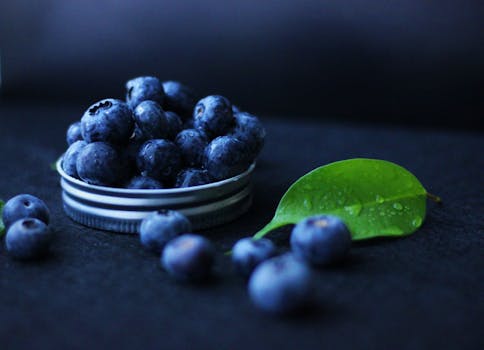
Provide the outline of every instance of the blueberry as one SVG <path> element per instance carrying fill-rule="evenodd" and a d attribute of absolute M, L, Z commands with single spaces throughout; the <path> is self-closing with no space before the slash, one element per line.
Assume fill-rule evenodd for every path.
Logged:
<path fill-rule="evenodd" d="M 234 137 L 230 136 L 221 136 L 216 138 L 206 147 L 204 155 L 204 165 L 211 177 L 217 180 L 220 180 L 234 176 L 239 174 L 246 170 L 250 164 L 250 160 L 247 156 L 246 149 L 246 145 L 242 142 Z"/>
<path fill-rule="evenodd" d="M 204 237 L 192 234 L 185 234 L 169 241 L 163 250 L 161 258 L 161 263 L 165 270 L 176 279 L 181 281 L 194 282 L 204 280 L 210 275 L 214 261 L 215 250 L 212 244 Z"/>
<path fill-rule="evenodd" d="M 249 294 L 252 301 L 257 307 L 267 312 L 277 314 L 286 314 L 295 312 L 300 310 L 311 302 L 313 294 L 312 279 L 312 274 L 310 268 L 291 254 L 287 254 L 264 261 L 256 267 L 249 280 L 248 287 Z"/>
<path fill-rule="evenodd" d="M 237 113 L 242 112 L 242 111 L 238 106 L 234 105 L 232 105 L 232 110 L 234 114 Z"/>
<path fill-rule="evenodd" d="M 204 132 L 199 130 L 193 129 L 185 129 L 180 132 L 177 136 L 175 140 L 176 145 L 178 146 L 181 152 L 182 158 L 185 164 L 190 167 L 201 167 L 203 163 L 204 153 L 205 149 L 208 144 L 208 139 Z"/>
<path fill-rule="evenodd" d="M 245 112 L 241 112 L 234 115 L 236 121 L 235 126 L 233 132 L 233 136 L 246 143 L 249 155 L 247 156 L 253 161 L 263 148 L 266 132 L 263 126 L 257 117 Z"/>
<path fill-rule="evenodd" d="M 168 125 L 169 127 L 168 119 L 160 105 L 156 102 L 148 100 L 138 104 L 133 113 L 136 125 L 141 131 L 143 135 L 146 139 L 154 139 L 167 138 L 169 134 Z"/>
<path fill-rule="evenodd" d="M 83 140 L 82 132 L 81 127 L 81 122 L 79 121 L 70 125 L 67 130 L 66 137 L 67 144 L 70 146 L 72 144 L 77 141 Z"/>
<path fill-rule="evenodd" d="M 77 159 L 79 152 L 88 144 L 84 141 L 76 141 L 71 144 L 65 153 L 63 157 L 62 163 L 62 167 L 66 174 L 75 178 L 79 178 L 77 171 L 76 165 Z"/>
<path fill-rule="evenodd" d="M 169 111 L 172 111 L 176 113 L 184 119 L 191 117 L 192 112 L 196 102 L 196 97 L 194 92 L 188 87 L 176 81 L 164 81 L 163 84 L 163 88 L 165 93 L 164 108 Z"/>
<path fill-rule="evenodd" d="M 182 121 L 179 116 L 175 113 L 170 111 L 166 111 L 165 114 L 166 117 L 168 122 L 167 130 L 167 134 L 168 134 L 167 138 L 171 140 L 174 140 L 178 134 L 183 128 L 183 124 Z"/>
<path fill-rule="evenodd" d="M 163 185 L 158 181 L 149 177 L 143 176 L 134 176 L 129 182 L 126 186 L 126 188 L 131 189 L 163 189 Z"/>
<path fill-rule="evenodd" d="M 171 141 L 160 139 L 153 140 L 150 140 L 144 143 L 140 149 L 138 154 L 137 161 L 138 168 L 141 173 L 141 175 L 151 177 L 162 182 L 169 181 L 176 176 L 181 167 L 181 156 L 179 148 Z"/>
<path fill-rule="evenodd" d="M 272 241 L 265 239 L 261 239 L 255 240 L 251 238 L 243 238 L 236 242 L 232 250 L 232 264 L 237 272 L 244 277 L 249 277 L 258 264 L 276 255 L 276 249 Z"/>
<path fill-rule="evenodd" d="M 87 145 L 81 149 L 77 157 L 76 168 L 80 179 L 89 184 L 104 186 L 115 186 L 121 181 L 123 168 L 121 166 L 122 160 L 115 149 L 109 144 L 102 142 L 95 142 Z"/>
<path fill-rule="evenodd" d="M 40 257 L 48 252 L 52 238 L 52 233 L 48 226 L 42 221 L 35 218 L 24 218 L 14 222 L 7 231 L 6 238 L 6 249 L 11 256 L 17 259 L 32 259 Z"/>
<path fill-rule="evenodd" d="M 213 138 L 217 136 L 224 135 L 228 132 L 235 122 L 230 101 L 225 97 L 217 95 L 211 95 L 200 100 L 195 107 L 193 114 L 194 124 L 195 128 L 205 131 L 209 137 Z"/>
<path fill-rule="evenodd" d="M 130 108 L 134 109 L 137 105 L 143 101 L 150 100 L 157 102 L 159 105 L 163 105 L 165 95 L 161 81 L 158 78 L 149 76 L 142 76 L 130 80 L 126 82 L 126 87 L 127 91 L 126 100 Z"/>
<path fill-rule="evenodd" d="M 50 214 L 49 209 L 42 200 L 29 194 L 21 194 L 12 198 L 5 203 L 2 214 L 3 223 L 7 229 L 16 221 L 25 218 L 34 218 L 43 221 L 45 224 L 49 224 Z"/>
<path fill-rule="evenodd" d="M 168 241 L 181 234 L 191 232 L 191 223 L 184 215 L 176 211 L 170 210 L 160 210 L 150 214 L 144 219 L 142 221 L 140 227 L 140 239 L 142 246 L 149 250 L 159 254 Z"/>
<path fill-rule="evenodd" d="M 107 142 L 113 144 L 123 144 L 127 142 L 133 133 L 134 126 L 134 122 L 131 111 L 127 105 L 122 101 L 114 99 L 106 99 L 98 102 L 89 107 L 84 114 L 81 120 L 82 135 L 85 141 L 89 143 L 94 142 Z"/>
<path fill-rule="evenodd" d="M 127 181 L 134 176 L 139 175 L 137 164 L 137 157 L 140 149 L 144 142 L 141 141 L 135 138 L 131 138 L 126 146 L 118 149 L 118 153 L 121 159 L 121 166 L 123 170 L 123 178 Z"/>
<path fill-rule="evenodd" d="M 207 184 L 211 182 L 210 176 L 206 170 L 189 168 L 190 169 L 185 169 L 180 172 L 177 176 L 175 187 L 181 188 L 202 185 Z"/>
<path fill-rule="evenodd" d="M 332 263 L 341 259 L 347 254 L 351 244 L 351 234 L 342 220 L 337 217 L 328 215 L 316 215 L 318 216 L 309 217 L 298 223 L 293 229 L 290 240 L 292 250 L 297 256 L 314 265 L 318 266 Z"/>

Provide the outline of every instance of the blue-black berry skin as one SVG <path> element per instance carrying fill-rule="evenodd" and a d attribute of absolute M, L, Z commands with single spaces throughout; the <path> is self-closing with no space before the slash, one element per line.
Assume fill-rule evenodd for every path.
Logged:
<path fill-rule="evenodd" d="M 108 144 L 103 142 L 95 142 L 87 145 L 81 149 L 77 157 L 76 166 L 77 172 L 81 180 L 89 184 L 103 186 L 117 186 L 123 177 L 122 160 L 115 148 Z"/>
<path fill-rule="evenodd" d="M 351 235 L 348 229 L 342 220 L 336 216 L 324 215 L 317 215 L 305 219 L 298 223 L 293 229 L 290 240 L 291 247 L 294 254 L 313 265 L 318 266 L 329 264 L 339 261 L 347 255 L 351 245 Z"/>
<path fill-rule="evenodd" d="M 156 180 L 149 177 L 143 176 L 135 176 L 130 180 L 126 186 L 126 188 L 131 189 L 162 189 L 164 188 L 162 183 Z"/>
<path fill-rule="evenodd" d="M 228 178 L 239 174 L 245 171 L 251 163 L 250 158 L 247 157 L 246 146 L 243 142 L 232 136 L 220 136 L 211 141 L 210 144 L 206 147 L 204 157 L 204 166 L 207 170 L 213 179 L 220 180 Z"/>
<path fill-rule="evenodd" d="M 2 219 L 5 226 L 8 229 L 15 221 L 26 218 L 34 218 L 43 222 L 47 225 L 50 219 L 50 212 L 45 202 L 38 198 L 29 194 L 20 194 L 8 200 L 5 204 L 2 214 Z"/>
<path fill-rule="evenodd" d="M 149 100 L 157 102 L 158 104 L 162 106 L 164 101 L 165 95 L 163 88 L 162 82 L 158 78 L 150 76 L 142 76 L 130 80 L 126 82 L 126 88 L 127 92 L 126 97 L 126 101 L 130 108 L 135 109 L 138 104 L 144 101 Z"/>
<path fill-rule="evenodd" d="M 269 313 L 278 314 L 289 314 L 300 310 L 312 302 L 313 293 L 312 278 L 312 273 L 309 267 L 291 254 L 287 254 L 264 261 L 256 267 L 251 276 L 248 283 L 248 287 L 249 295 L 253 303 L 260 309 Z"/>
<path fill-rule="evenodd" d="M 62 167 L 66 174 L 75 178 L 79 178 L 77 171 L 77 165 L 76 167 L 77 158 L 80 152 L 87 144 L 85 141 L 76 141 L 71 144 L 65 153 L 63 157 L 62 163 Z"/>
<path fill-rule="evenodd" d="M 170 140 L 174 140 L 178 134 L 183 128 L 183 123 L 180 117 L 174 112 L 170 111 L 166 111 L 165 114 L 168 123 L 167 132 L 167 138 Z"/>
<path fill-rule="evenodd" d="M 132 135 L 134 127 L 134 121 L 131 110 L 124 101 L 113 99 L 104 99 L 90 106 L 83 115 L 81 122 L 82 135 L 85 141 L 89 143 L 96 142 L 106 142 L 117 145 L 126 143 Z"/>
<path fill-rule="evenodd" d="M 210 138 L 215 138 L 215 137 L 227 134 L 229 130 L 233 127 L 235 121 L 232 110 L 232 105 L 228 99 L 219 95 L 210 95 L 200 100 L 196 105 L 193 112 L 194 126 L 196 128 L 205 131 Z"/>
<path fill-rule="evenodd" d="M 197 169 L 189 168 L 181 171 L 177 176 L 176 180 L 175 187 L 182 188 L 203 185 L 210 183 L 211 179 L 207 171 L 203 169 Z"/>
<path fill-rule="evenodd" d="M 234 115 L 236 121 L 235 126 L 233 130 L 233 136 L 244 142 L 247 146 L 248 153 L 248 157 L 252 159 L 252 162 L 256 158 L 262 149 L 265 141 L 266 133 L 265 129 L 260 121 L 257 117 L 245 112 L 241 112 Z"/>
<path fill-rule="evenodd" d="M 196 129 L 185 129 L 180 132 L 177 136 L 175 140 L 176 145 L 179 147 L 182 157 L 184 164 L 189 167 L 201 167 L 203 163 L 205 149 L 208 144 L 208 138 L 204 132 Z"/>
<path fill-rule="evenodd" d="M 179 148 L 172 142 L 164 139 L 155 139 L 145 142 L 138 152 L 137 163 L 141 175 L 151 177 L 162 182 L 169 181 L 175 178 L 175 177 L 181 168 L 182 161 Z"/>
<path fill-rule="evenodd" d="M 169 134 L 169 125 L 167 116 L 159 104 L 154 101 L 147 100 L 138 104 L 133 113 L 136 125 L 141 131 L 143 135 L 146 139 L 154 139 L 167 138 Z"/>
<path fill-rule="evenodd" d="M 232 263 L 237 273 L 244 277 L 248 278 L 256 267 L 258 265 L 264 261 L 276 255 L 276 248 L 271 240 L 263 239 L 255 240 L 251 238 L 243 238 L 236 242 L 232 250 Z"/>
<path fill-rule="evenodd" d="M 16 221 L 11 225 L 7 231 L 6 238 L 6 248 L 10 256 L 14 258 L 23 260 L 39 258 L 48 252 L 52 239 L 52 233 L 49 227 L 44 222 L 34 218 L 25 218 Z"/>
<path fill-rule="evenodd" d="M 166 271 L 177 280 L 185 282 L 199 282 L 209 277 L 211 273 L 214 261 L 215 254 L 215 250 L 211 242 L 205 238 L 201 236 L 193 234 L 184 234 L 168 242 L 163 251 L 161 258 L 161 264 Z"/>
<path fill-rule="evenodd" d="M 143 220 L 140 226 L 140 240 L 143 247 L 155 253 L 160 254 L 165 245 L 174 238 L 182 234 L 191 232 L 192 227 L 190 221 L 182 214 L 176 211 L 170 210 L 160 210 L 150 214 Z"/>
<path fill-rule="evenodd" d="M 165 93 L 164 108 L 169 111 L 172 111 L 176 113 L 184 119 L 191 117 L 196 101 L 196 96 L 193 90 L 177 81 L 164 81 L 163 84 L 163 88 Z"/>
<path fill-rule="evenodd" d="M 66 135 L 66 139 L 67 143 L 69 146 L 75 142 L 83 139 L 81 127 L 81 122 L 79 121 L 70 125 L 67 130 Z"/>

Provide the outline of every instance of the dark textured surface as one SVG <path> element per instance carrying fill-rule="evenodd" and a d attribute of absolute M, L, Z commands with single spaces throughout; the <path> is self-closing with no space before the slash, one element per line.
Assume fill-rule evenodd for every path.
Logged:
<path fill-rule="evenodd" d="M 7 199 L 16 194 L 26 192 L 43 198 L 51 210 L 56 237 L 51 256 L 45 260 L 33 263 L 21 263 L 8 258 L 2 241 L 0 252 L 0 342 L 2 349 L 30 348 L 129 348 L 212 348 L 216 349 L 255 348 L 474 349 L 483 348 L 482 325 L 484 321 L 483 198 L 483 134 L 386 128 L 303 122 L 283 122 L 268 118 L 263 119 L 268 130 L 268 141 L 254 175 L 255 203 L 245 216 L 230 224 L 203 232 L 214 241 L 218 249 L 216 269 L 217 277 L 210 283 L 200 286 L 177 285 L 160 267 L 158 258 L 143 250 L 136 237 L 96 231 L 78 225 L 69 220 L 62 212 L 57 174 L 49 166 L 65 149 L 65 129 L 82 111 L 82 107 L 0 106 L 0 198 Z M 370 241 L 354 245 L 349 259 L 342 265 L 317 272 L 318 303 L 309 314 L 287 319 L 272 318 L 259 312 L 251 305 L 243 282 L 232 273 L 228 258 L 221 255 L 237 238 L 253 233 L 269 220 L 280 197 L 292 181 L 315 167 L 333 161 L 353 157 L 370 157 L 391 160 L 411 170 L 430 192 L 440 195 L 445 203 L 441 206 L 429 202 L 427 219 L 418 233 L 403 239 Z M 271 234 L 281 249 L 287 249 L 288 227 Z"/>

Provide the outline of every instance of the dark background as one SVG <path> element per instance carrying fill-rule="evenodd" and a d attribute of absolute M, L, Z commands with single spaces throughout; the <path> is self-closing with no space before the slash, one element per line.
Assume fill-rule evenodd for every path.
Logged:
<path fill-rule="evenodd" d="M 2 103 L 17 101 L 50 104 L 75 104 L 79 109 L 79 116 L 88 105 L 102 97 L 123 97 L 125 80 L 138 75 L 155 75 L 163 79 L 176 79 L 194 87 L 201 95 L 220 93 L 253 113 L 297 118 L 301 116 L 336 120 L 371 121 L 412 125 L 475 129 L 484 111 L 484 25 L 483 6 L 480 1 L 423 1 L 419 0 L 397 1 L 371 0 L 328 1 L 254 0 L 227 2 L 219 0 L 155 1 L 88 0 L 84 1 L 47 0 L 43 1 L 1 1 L 0 8 Z"/>

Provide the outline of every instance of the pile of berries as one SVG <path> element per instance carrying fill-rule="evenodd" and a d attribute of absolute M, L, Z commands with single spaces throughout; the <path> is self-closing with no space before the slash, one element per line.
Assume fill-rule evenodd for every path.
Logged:
<path fill-rule="evenodd" d="M 155 77 L 138 77 L 126 83 L 126 101 L 115 99 L 104 99 L 94 104 L 87 109 L 79 122 L 70 125 L 67 131 L 67 142 L 69 146 L 63 157 L 62 168 L 69 175 L 90 184 L 104 186 L 138 189 L 157 189 L 175 187 L 187 187 L 206 184 L 235 176 L 245 171 L 256 159 L 264 144 L 265 130 L 257 117 L 246 112 L 241 111 L 226 98 L 219 95 L 211 95 L 198 100 L 194 92 L 186 86 L 176 81 L 161 81 Z"/>

